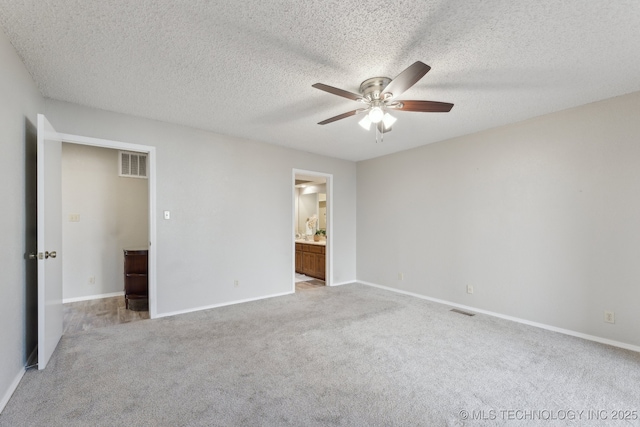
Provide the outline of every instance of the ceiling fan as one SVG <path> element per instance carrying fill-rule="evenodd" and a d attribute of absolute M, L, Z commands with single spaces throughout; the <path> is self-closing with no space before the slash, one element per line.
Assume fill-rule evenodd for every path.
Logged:
<path fill-rule="evenodd" d="M 402 72 L 393 80 L 387 77 L 373 77 L 362 82 L 359 89 L 360 95 L 320 83 L 313 84 L 312 87 L 365 104 L 364 107 L 338 115 L 322 121 L 317 124 L 324 125 L 361 113 L 368 113 L 359 123 L 364 129 L 369 130 L 372 123 L 376 125 L 377 131 L 382 134 L 391 130 L 396 118 L 389 114 L 388 110 L 423 112 L 449 112 L 454 104 L 434 101 L 404 100 L 396 100 L 396 97 L 402 94 L 416 83 L 432 68 L 418 60 Z"/>

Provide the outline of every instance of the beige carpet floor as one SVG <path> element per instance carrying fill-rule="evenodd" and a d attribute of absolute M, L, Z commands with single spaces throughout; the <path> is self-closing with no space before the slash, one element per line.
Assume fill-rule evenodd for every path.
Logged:
<path fill-rule="evenodd" d="M 45 371 L 28 371 L 0 417 L 0 426 L 463 426 L 565 426 L 639 426 L 640 394 L 640 354 L 480 314 L 470 317 L 451 312 L 450 307 L 357 284 L 336 287 L 324 287 L 285 296 L 155 320 L 122 324 L 64 336 Z"/>

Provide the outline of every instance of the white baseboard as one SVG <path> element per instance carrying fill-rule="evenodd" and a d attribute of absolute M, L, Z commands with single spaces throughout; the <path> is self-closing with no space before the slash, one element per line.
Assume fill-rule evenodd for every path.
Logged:
<path fill-rule="evenodd" d="M 285 292 L 258 297 L 215 304 L 182 310 L 164 313 L 158 313 L 154 318 L 168 317 L 183 314 L 215 308 L 238 304 L 248 302 L 260 300 L 293 294 L 296 292 L 294 291 Z"/>
<path fill-rule="evenodd" d="M 356 281 L 352 280 L 351 281 L 347 281 L 335 283 L 333 283 L 329 286 L 331 287 L 340 286 L 348 284 L 357 283 Z"/>
<path fill-rule="evenodd" d="M 0 401 L 0 415 L 8 402 L 18 386 L 20 382 L 26 371 L 24 368 L 21 368 L 17 375 L 9 387 Z"/>
<path fill-rule="evenodd" d="M 91 300 L 106 298 L 114 297 L 118 296 L 122 296 L 124 295 L 124 291 L 118 291 L 120 292 L 116 292 L 94 295 L 80 297 L 70 298 L 63 299 L 63 304 L 74 302 L 77 302 Z"/>
<path fill-rule="evenodd" d="M 451 306 L 465 310 L 483 314 L 511 321 L 572 336 L 592 341 L 617 347 L 637 352 L 640 352 L 640 346 L 630 344 L 587 334 L 527 320 L 481 309 L 426 296 L 412 292 L 397 289 L 364 281 L 356 281 L 358 283 L 406 295 L 442 304 Z"/>

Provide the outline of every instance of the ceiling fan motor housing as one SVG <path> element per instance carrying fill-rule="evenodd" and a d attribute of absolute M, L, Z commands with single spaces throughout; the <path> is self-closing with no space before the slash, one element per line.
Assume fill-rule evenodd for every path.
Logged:
<path fill-rule="evenodd" d="M 375 78 L 370 78 L 362 82 L 359 90 L 365 99 L 372 101 L 379 99 L 382 91 L 391 81 L 391 79 L 387 77 L 373 77 Z"/>

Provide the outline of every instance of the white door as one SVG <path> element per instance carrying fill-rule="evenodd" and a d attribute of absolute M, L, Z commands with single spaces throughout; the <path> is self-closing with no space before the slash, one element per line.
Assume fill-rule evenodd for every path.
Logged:
<path fill-rule="evenodd" d="M 44 115 L 38 114 L 37 148 L 37 205 L 38 265 L 38 370 L 44 369 L 53 353 L 62 335 L 63 327 L 62 288 L 62 262 L 60 254 L 62 239 L 61 176 L 61 139 Z"/>

